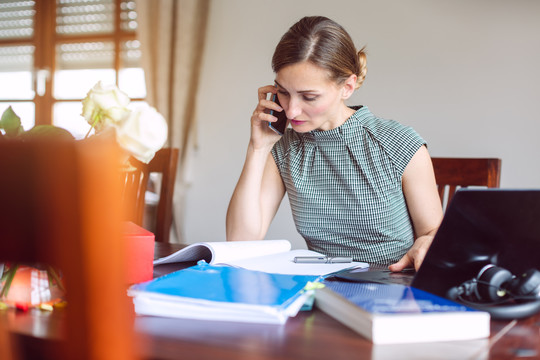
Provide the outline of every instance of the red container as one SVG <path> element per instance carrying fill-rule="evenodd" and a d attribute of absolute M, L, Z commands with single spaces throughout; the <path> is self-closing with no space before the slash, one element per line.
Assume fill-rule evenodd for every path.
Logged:
<path fill-rule="evenodd" d="M 154 251 L 155 237 L 153 233 L 139 226 L 132 222 L 126 222 L 124 233 L 127 241 L 127 270 L 128 283 L 131 284 L 151 280 L 153 277 L 153 267 Z"/>

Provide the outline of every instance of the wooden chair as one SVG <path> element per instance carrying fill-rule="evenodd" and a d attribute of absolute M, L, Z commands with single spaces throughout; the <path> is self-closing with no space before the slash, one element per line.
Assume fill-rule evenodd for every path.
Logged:
<path fill-rule="evenodd" d="M 155 231 L 155 241 L 164 242 L 169 242 L 172 219 L 172 213 L 174 189 L 176 176 L 179 152 L 178 148 L 163 148 L 157 152 L 154 158 L 147 164 L 142 163 L 134 159 L 130 160 L 135 169 L 126 173 L 125 184 L 125 198 L 130 198 L 135 199 L 135 204 L 127 218 L 142 227 L 144 223 L 145 207 L 145 195 L 148 188 L 149 178 L 151 173 L 156 173 L 161 174 L 161 183 L 155 221 L 155 227 L 147 230 Z"/>
<path fill-rule="evenodd" d="M 445 158 L 433 157 L 432 160 L 437 185 L 440 198 L 444 208 L 446 208 L 456 191 L 460 188 L 472 186 L 482 186 L 490 188 L 495 188 L 500 186 L 501 159 L 495 158 Z"/>
<path fill-rule="evenodd" d="M 55 346 L 47 346 L 48 357 L 62 359 L 133 359 L 134 347 L 133 314 L 132 305 L 126 294 L 125 251 L 122 234 L 122 224 L 121 181 L 118 175 L 119 153 L 115 144 L 98 141 L 56 141 L 46 140 L 8 141 L 0 139 L 0 190 L 1 194 L 0 209 L 0 262 L 44 263 L 58 268 L 62 273 L 66 290 L 67 308 L 52 311 L 65 311 L 66 329 L 64 338 L 60 341 L 49 341 Z M 40 354 L 21 345 L 17 352 L 27 358 L 42 358 Z M 1 317 L 3 331 L 10 326 L 5 324 L 6 317 Z"/>

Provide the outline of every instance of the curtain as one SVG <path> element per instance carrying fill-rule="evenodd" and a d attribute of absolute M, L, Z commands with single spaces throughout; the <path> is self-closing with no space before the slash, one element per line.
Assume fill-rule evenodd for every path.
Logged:
<path fill-rule="evenodd" d="M 136 0 L 138 24 L 137 36 L 141 44 L 141 60 L 145 75 L 147 91 L 147 102 L 158 110 L 168 120 L 169 130 L 167 146 L 179 148 L 179 160 L 173 204 L 173 221 L 171 242 L 184 242 L 183 227 L 185 196 L 189 183 L 189 162 L 196 144 L 196 119 L 195 108 L 209 9 L 209 0 Z"/>

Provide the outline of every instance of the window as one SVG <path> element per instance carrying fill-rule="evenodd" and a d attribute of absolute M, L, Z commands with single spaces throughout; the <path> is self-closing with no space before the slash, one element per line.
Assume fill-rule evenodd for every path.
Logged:
<path fill-rule="evenodd" d="M 37 124 L 53 124 L 67 129 L 77 138 L 83 137 L 90 127 L 80 115 L 82 107 L 81 101 L 93 85 L 99 81 L 116 84 L 134 100 L 142 100 L 146 95 L 143 70 L 140 66 L 140 48 L 136 38 L 137 20 L 135 1 L 123 0 L 58 0 L 54 1 L 32 0 L 25 1 L 3 0 L 0 4 L 0 83 L 0 113 L 10 105 L 21 118 L 24 128 L 28 129 Z"/>

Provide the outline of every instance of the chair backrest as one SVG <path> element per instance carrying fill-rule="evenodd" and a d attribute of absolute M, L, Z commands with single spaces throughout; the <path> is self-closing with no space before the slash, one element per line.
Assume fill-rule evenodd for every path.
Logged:
<path fill-rule="evenodd" d="M 122 219 L 123 205 L 120 198 L 121 184 L 118 167 L 120 157 L 117 147 L 110 142 L 92 141 L 54 141 L 50 140 L 4 141 L 0 140 L 0 199 L 0 230 L 0 262 L 44 263 L 57 267 L 62 273 L 66 290 L 67 308 L 59 311 L 66 311 L 66 331 L 64 340 L 55 344 L 52 358 L 103 359 L 133 359 L 133 313 L 126 291 L 125 247 L 122 236 Z M 29 358 L 39 354 L 28 355 L 29 348 L 24 350 Z"/>
<path fill-rule="evenodd" d="M 432 160 L 436 181 L 441 202 L 445 208 L 452 198 L 456 191 L 460 188 L 472 186 L 477 186 L 493 188 L 500 186 L 501 159 L 495 158 L 447 158 L 433 157 Z"/>
<path fill-rule="evenodd" d="M 125 183 L 125 198 L 135 199 L 135 204 L 128 219 L 141 226 L 146 225 L 144 224 L 145 208 L 145 194 L 148 188 L 150 174 L 156 173 L 161 175 L 161 181 L 155 221 L 151 221 L 155 228 L 147 229 L 155 232 L 155 240 L 159 242 L 169 242 L 172 219 L 173 199 L 177 168 L 179 152 L 178 148 L 163 148 L 157 152 L 153 159 L 147 164 L 142 163 L 132 159 L 131 162 L 135 168 L 126 172 Z"/>

